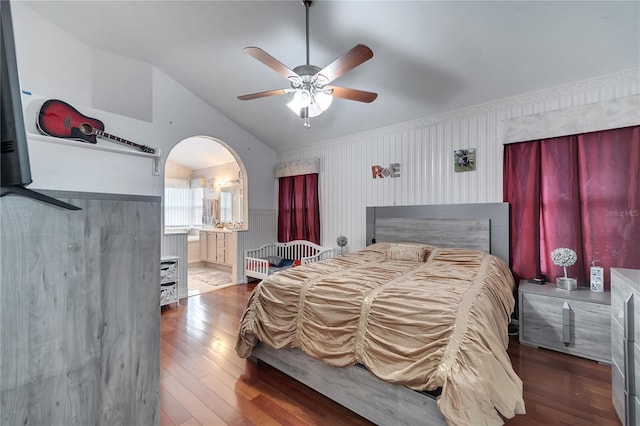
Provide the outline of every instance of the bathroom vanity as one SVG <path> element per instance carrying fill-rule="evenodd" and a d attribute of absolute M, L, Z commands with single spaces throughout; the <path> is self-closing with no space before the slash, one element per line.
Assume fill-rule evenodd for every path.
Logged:
<path fill-rule="evenodd" d="M 237 258 L 238 236 L 237 231 L 220 228 L 213 228 L 199 231 L 199 252 L 201 261 L 217 265 L 226 266 L 231 268 L 233 277 L 237 277 Z"/>

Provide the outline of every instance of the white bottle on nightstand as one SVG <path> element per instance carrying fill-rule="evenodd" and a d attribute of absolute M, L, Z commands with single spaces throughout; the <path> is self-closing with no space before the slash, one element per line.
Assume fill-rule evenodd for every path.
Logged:
<path fill-rule="evenodd" d="M 602 267 L 595 266 L 594 260 L 590 269 L 590 285 L 591 291 L 598 292 L 604 292 L 604 272 Z"/>

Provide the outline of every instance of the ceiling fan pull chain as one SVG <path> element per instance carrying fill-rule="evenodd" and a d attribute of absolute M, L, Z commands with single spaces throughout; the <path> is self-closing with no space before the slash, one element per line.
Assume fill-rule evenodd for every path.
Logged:
<path fill-rule="evenodd" d="M 309 107 L 303 107 L 302 109 L 301 107 L 300 115 L 303 120 L 304 127 L 308 129 L 310 128 L 310 124 Z"/>

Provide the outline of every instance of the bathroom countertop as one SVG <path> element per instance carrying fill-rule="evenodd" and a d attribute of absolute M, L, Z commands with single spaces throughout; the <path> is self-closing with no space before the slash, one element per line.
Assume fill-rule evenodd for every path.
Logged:
<path fill-rule="evenodd" d="M 172 235 L 189 234 L 189 230 L 185 229 L 165 229 L 164 231 L 164 235 Z"/>
<path fill-rule="evenodd" d="M 200 230 L 200 232 L 214 232 L 231 233 L 238 230 L 234 229 L 222 228 L 211 227 L 209 228 L 205 228 Z"/>

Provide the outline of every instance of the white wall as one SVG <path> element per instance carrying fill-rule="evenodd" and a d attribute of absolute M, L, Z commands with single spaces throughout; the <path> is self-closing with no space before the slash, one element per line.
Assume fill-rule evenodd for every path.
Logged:
<path fill-rule="evenodd" d="M 93 87 L 122 83 L 115 74 L 93 69 L 93 64 L 99 65 L 103 60 L 93 60 L 94 56 L 99 59 L 109 58 L 111 69 L 125 70 L 132 60 L 95 50 L 56 27 L 18 2 L 13 2 L 12 7 L 19 71 L 22 89 L 34 93 L 25 103 L 25 120 L 32 133 L 37 133 L 34 126 L 35 116 L 43 99 L 58 98 L 70 103 L 82 113 L 102 120 L 108 133 L 144 145 L 161 149 L 159 175 L 152 175 L 152 159 L 119 153 L 117 149 L 121 145 L 100 139 L 98 145 L 115 149 L 108 151 L 99 151 L 84 143 L 55 144 L 43 137 L 33 137 L 29 144 L 34 182 L 30 188 L 72 190 L 95 192 L 121 192 L 143 195 L 163 195 L 164 162 L 172 147 L 180 141 L 194 135 L 207 135 L 221 140 L 237 153 L 245 166 L 248 185 L 248 201 L 250 209 L 274 209 L 276 205 L 276 183 L 272 175 L 277 156 L 274 151 L 156 68 L 152 66 L 152 122 L 125 116 L 126 110 L 117 114 L 95 108 Z"/>
<path fill-rule="evenodd" d="M 153 68 L 151 64 L 118 56 L 104 51 L 93 51 L 93 82 L 92 86 L 93 106 L 98 109 L 123 115 L 145 121 L 151 122 L 153 118 L 152 106 L 153 102 L 153 87 L 152 82 Z"/>
<path fill-rule="evenodd" d="M 33 12 L 21 3 L 13 1 L 11 6 L 17 57 L 22 88 L 37 93 L 45 93 L 54 98 L 68 99 L 79 105 L 92 105 L 92 93 L 91 89 L 92 79 L 93 50 L 86 44 L 76 39 Z"/>
<path fill-rule="evenodd" d="M 343 234 L 349 238 L 348 248 L 352 251 L 365 247 L 365 214 L 367 206 L 378 206 L 499 202 L 503 201 L 502 190 L 503 132 L 504 122 L 513 118 L 553 111 L 563 111 L 579 105 L 585 105 L 640 94 L 640 70 L 633 70 L 592 80 L 529 94 L 360 134 L 325 142 L 317 146 L 279 154 L 279 162 L 310 158 L 320 158 L 321 168 L 319 184 L 321 212 L 321 245 L 336 246 L 336 237 Z M 455 174 L 453 164 L 453 151 L 462 148 L 476 148 L 476 171 Z M 400 178 L 372 179 L 371 165 L 388 167 L 390 163 L 400 163 Z"/>

